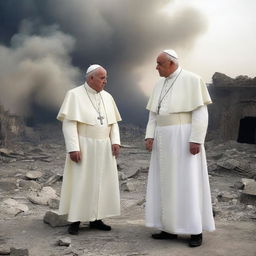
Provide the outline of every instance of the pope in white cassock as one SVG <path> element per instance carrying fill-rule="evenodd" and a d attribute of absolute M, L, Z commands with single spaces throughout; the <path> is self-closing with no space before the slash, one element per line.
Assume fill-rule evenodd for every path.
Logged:
<path fill-rule="evenodd" d="M 66 95 L 57 117 L 63 124 L 63 131 L 67 152 L 68 152 L 65 165 L 59 210 L 59 214 L 68 214 L 68 222 L 72 222 L 68 230 L 69 233 L 74 235 L 78 234 L 79 226 L 81 221 L 89 221 L 89 227 L 101 230 L 110 231 L 111 227 L 103 223 L 102 219 L 108 217 L 120 215 L 120 197 L 116 159 L 120 149 L 120 139 L 118 123 L 121 118 L 115 103 L 111 95 L 107 92 L 103 90 L 107 80 L 107 73 L 105 69 L 99 65 L 95 64 L 89 67 L 86 73 L 86 82 L 82 85 L 68 91 Z"/>
<path fill-rule="evenodd" d="M 146 225 L 162 231 L 151 236 L 155 239 L 176 239 L 179 234 L 190 234 L 189 246 L 194 247 L 202 245 L 202 230 L 211 231 L 215 230 L 211 201 L 211 197 L 204 144 L 208 123 L 208 116 L 207 105 L 212 102 L 205 84 L 199 76 L 180 67 L 178 63 L 178 56 L 174 50 L 164 50 L 157 58 L 157 70 L 162 78 L 156 85 L 147 105 L 149 111 L 149 120 L 147 126 L 145 140 L 147 150 L 152 151 L 149 172 L 146 200 Z"/>

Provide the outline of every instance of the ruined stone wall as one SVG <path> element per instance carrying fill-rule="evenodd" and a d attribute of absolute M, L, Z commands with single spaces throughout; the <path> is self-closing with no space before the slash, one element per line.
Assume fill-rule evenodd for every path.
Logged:
<path fill-rule="evenodd" d="M 0 146 L 3 146 L 8 145 L 8 144 L 11 140 L 19 137 L 24 135 L 25 127 L 23 119 L 17 116 L 11 114 L 7 111 L 5 111 L 3 106 L 0 105 Z"/>
<path fill-rule="evenodd" d="M 213 75 L 213 84 L 208 87 L 210 94 L 214 103 L 209 106 L 209 112 L 210 116 L 209 121 L 209 132 L 215 131 L 215 133 L 219 138 L 227 140 L 237 140 L 239 131 L 240 121 L 242 118 L 250 116 L 251 117 L 256 117 L 256 79 L 250 79 L 246 80 L 245 77 L 233 79 L 224 75 L 220 76 L 218 72 L 217 80 Z M 221 77 L 224 79 L 221 83 Z M 253 83 L 255 83 L 253 87 Z"/>

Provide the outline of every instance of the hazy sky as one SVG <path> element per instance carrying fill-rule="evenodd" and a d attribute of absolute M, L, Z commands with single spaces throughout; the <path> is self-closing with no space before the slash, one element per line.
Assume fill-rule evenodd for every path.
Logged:
<path fill-rule="evenodd" d="M 247 75 L 250 77 L 256 77 L 256 18 L 255 12 L 256 10 L 256 0 L 247 0 L 243 1 L 239 0 L 177 0 L 168 4 L 163 10 L 171 16 L 174 10 L 177 10 L 186 6 L 191 6 L 195 8 L 205 15 L 207 28 L 195 41 L 192 47 L 177 47 L 181 65 L 185 68 L 200 74 L 206 82 L 210 83 L 214 72 L 220 72 L 234 78 L 239 75 Z M 149 94 L 149 90 L 145 89 L 145 85 L 150 79 L 148 79 L 140 82 L 146 94 Z M 149 65 L 147 68 L 148 70 L 155 67 Z M 156 79 L 153 75 L 151 79 Z M 152 62 L 155 56 L 152 56 Z"/>
<path fill-rule="evenodd" d="M 4 0 L 0 0 L 0 102 L 7 110 L 28 116 L 49 116 L 54 118 L 67 90 L 84 82 L 84 74 L 88 65 L 96 63 L 103 65 L 108 71 L 109 82 L 106 89 L 111 92 L 115 99 L 125 121 L 144 124 L 147 117 L 145 107 L 148 96 L 159 76 L 155 69 L 156 57 L 161 50 L 171 48 L 176 50 L 180 58 L 180 63 L 182 67 L 199 74 L 206 82 L 210 82 L 214 72 L 220 72 L 232 77 L 240 75 L 256 76 L 256 61 L 254 56 L 256 52 L 256 20 L 255 16 L 256 0 L 111 0 Z M 43 115 L 37 115 L 38 111 Z"/>

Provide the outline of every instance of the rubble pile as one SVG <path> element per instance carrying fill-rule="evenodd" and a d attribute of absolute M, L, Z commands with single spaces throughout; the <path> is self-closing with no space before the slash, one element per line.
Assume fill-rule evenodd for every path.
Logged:
<path fill-rule="evenodd" d="M 56 142 L 46 140 L 37 145 L 28 142 L 0 148 L 0 198 L 0 217 L 1 221 L 30 219 L 35 218 L 55 229 L 68 225 L 66 217 L 58 214 L 58 208 L 65 156 L 65 149 L 63 139 Z M 233 221 L 256 221 L 256 145 L 243 144 L 232 141 L 210 141 L 205 144 L 208 159 L 209 173 L 214 214 L 216 220 Z M 131 141 L 128 135 L 123 140 L 120 157 L 117 159 L 121 194 L 121 204 L 123 215 L 133 215 L 136 210 L 144 211 L 146 187 L 150 155 L 144 148 L 143 132 L 139 129 L 133 131 L 135 135 Z M 88 250 L 84 247 L 75 248 L 71 239 L 56 231 L 57 237 L 51 238 L 55 241 L 51 246 L 54 255 L 80 255 L 77 250 L 83 251 Z M 29 248 L 22 248 L 13 241 L 7 241 L 0 246 L 0 255 L 28 255 Z M 130 128 L 126 128 L 126 133 Z"/>

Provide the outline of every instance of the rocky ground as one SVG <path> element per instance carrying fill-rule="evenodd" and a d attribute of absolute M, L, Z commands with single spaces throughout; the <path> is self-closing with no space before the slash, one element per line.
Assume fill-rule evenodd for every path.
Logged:
<path fill-rule="evenodd" d="M 256 256 L 256 250 L 256 149 L 256 145 L 241 144 L 231 141 L 224 142 L 216 141 L 210 141 L 206 144 L 213 205 L 217 230 L 211 233 L 205 233 L 203 247 L 192 249 L 187 246 L 188 236 L 183 236 L 177 241 L 156 241 L 151 239 L 151 234 L 155 230 L 144 227 L 145 191 L 150 154 L 145 151 L 143 141 L 143 130 L 136 127 L 128 126 L 121 127 L 123 145 L 121 154 L 118 161 L 121 195 L 122 216 L 105 220 L 114 229 L 110 232 L 104 232 L 88 230 L 87 223 L 83 223 L 79 236 L 71 236 L 66 233 L 67 227 L 65 222 L 55 218 L 55 212 L 58 206 L 65 155 L 64 143 L 59 126 L 44 126 L 31 133 L 31 141 L 16 142 L 4 148 L 0 148 L 0 255 L 60 256 L 65 255 L 112 255 L 116 256 L 151 255 L 187 255 L 240 256 Z"/>

